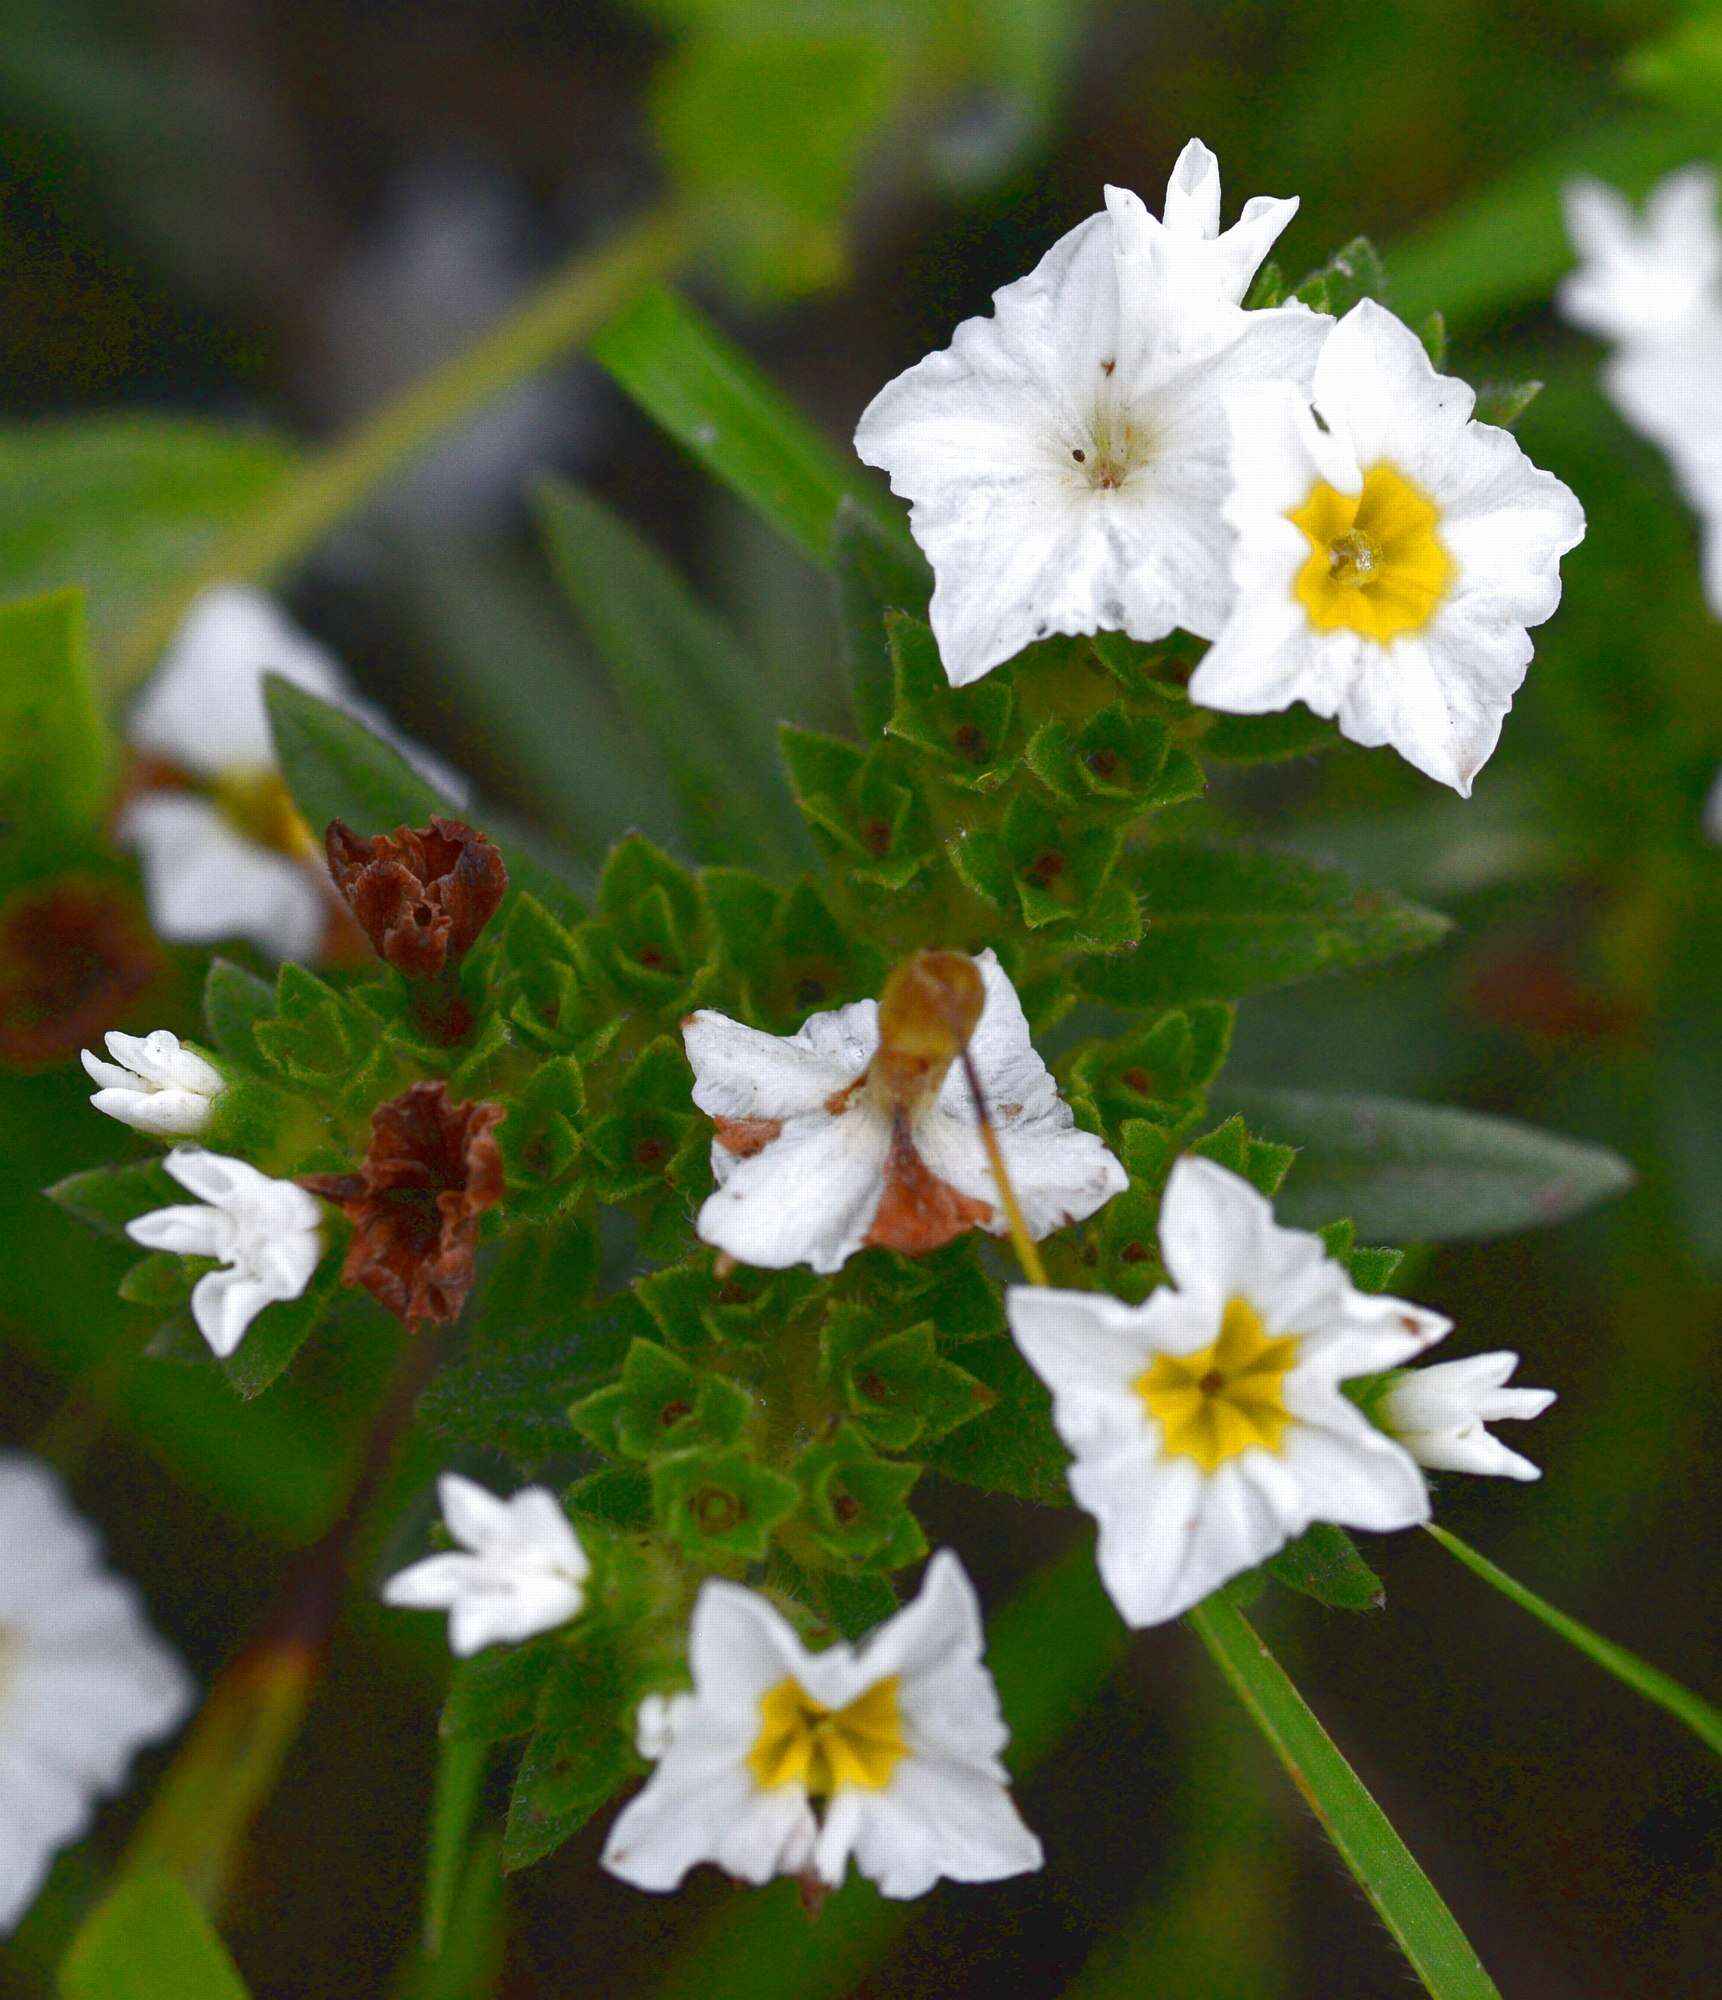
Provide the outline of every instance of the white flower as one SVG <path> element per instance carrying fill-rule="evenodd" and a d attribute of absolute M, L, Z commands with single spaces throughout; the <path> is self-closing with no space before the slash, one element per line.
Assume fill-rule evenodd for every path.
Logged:
<path fill-rule="evenodd" d="M 184 1137 L 199 1132 L 208 1121 L 213 1100 L 225 1088 L 225 1079 L 212 1063 L 181 1044 L 172 1032 L 160 1029 L 142 1038 L 112 1031 L 104 1038 L 111 1061 L 104 1061 L 87 1049 L 80 1052 L 84 1069 L 99 1087 L 90 1100 L 95 1108 L 138 1130 L 165 1136 Z"/>
<path fill-rule="evenodd" d="M 616 1821 L 602 1857 L 606 1869 L 643 1890 L 671 1890 L 701 1861 L 751 1883 L 810 1871 L 829 1886 L 842 1883 L 850 1857 L 887 1898 L 918 1897 L 942 1877 L 964 1882 L 990 1881 L 1039 1868 L 1042 1849 L 1017 1816 L 999 1755 L 1008 1739 L 991 1677 L 982 1663 L 984 1636 L 975 1594 L 958 1559 L 947 1550 L 932 1558 L 918 1598 L 873 1632 L 859 1649 L 842 1644 L 810 1655 L 782 1616 L 761 1595 L 727 1582 L 706 1582 L 694 1608 L 688 1641 L 693 1693 L 654 1703 L 640 1718 L 639 1746 L 658 1768 Z"/>
<path fill-rule="evenodd" d="M 976 1225 L 1002 1235 L 1008 1230 L 961 1065 L 954 1066 L 911 1122 L 899 1121 L 865 1081 L 879 1044 L 878 1004 L 871 999 L 811 1016 L 792 1037 L 771 1036 L 704 1009 L 683 1022 L 687 1055 L 695 1073 L 694 1102 L 718 1124 L 711 1159 L 718 1186 L 698 1214 L 699 1236 L 743 1263 L 770 1269 L 802 1263 L 829 1274 L 867 1244 L 921 1253 Z M 1128 1183 L 1123 1168 L 1097 1137 L 1079 1129 L 1033 1045 L 1016 991 L 989 949 L 977 958 L 986 1001 L 969 1047 L 1030 1234 L 1037 1238 L 1088 1216 Z"/>
<path fill-rule="evenodd" d="M 1378 1420 L 1423 1466 L 1530 1480 L 1541 1478 L 1539 1468 L 1492 1436 L 1484 1426 L 1491 1422 L 1537 1418 L 1556 1400 L 1555 1391 L 1504 1387 L 1519 1362 L 1516 1354 L 1504 1350 L 1409 1370 L 1395 1381 L 1377 1408 Z"/>
<path fill-rule="evenodd" d="M 1584 535 L 1583 510 L 1561 481 L 1534 467 L 1507 431 L 1471 420 L 1474 394 L 1466 384 L 1437 374 L 1415 334 L 1373 301 L 1364 300 L 1332 330 L 1316 365 L 1312 395 L 1289 381 L 1242 389 L 1229 406 L 1233 602 L 1230 617 L 1189 683 L 1193 700 L 1225 711 L 1260 714 L 1300 700 L 1363 745 L 1390 744 L 1414 766 L 1465 795 L 1491 751 L 1533 651 L 1527 629 L 1551 616 L 1560 599 L 1559 558 Z"/>
<path fill-rule="evenodd" d="M 178 1205 L 144 1214 L 126 1225 L 129 1237 L 150 1249 L 219 1260 L 224 1268 L 202 1275 L 190 1296 L 194 1320 L 215 1354 L 224 1358 L 235 1351 L 253 1319 L 269 1304 L 301 1296 L 322 1255 L 322 1211 L 316 1198 L 292 1182 L 269 1178 L 242 1161 L 199 1148 L 179 1146 L 164 1157 L 165 1170 L 200 1200 L 200 1205 Z"/>
<path fill-rule="evenodd" d="M 1180 627 L 1206 637 L 1220 630 L 1229 599 L 1220 511 L 1225 493 L 1223 398 L 1240 384 L 1279 377 L 1306 384 L 1327 320 L 1299 305 L 1246 313 L 1235 303 L 1296 202 L 1251 201 L 1235 228 L 1218 236 L 1219 184 L 1214 156 L 1193 140 L 1174 168 L 1162 223 L 1130 191 L 1108 186 L 1105 207 L 1056 243 L 1032 274 L 994 294 L 994 315 L 962 322 L 947 349 L 927 357 L 883 388 L 863 414 L 854 440 L 861 459 L 890 473 L 892 490 L 911 501 L 911 528 L 936 572 L 930 618 L 951 683 L 968 684 L 1046 634 L 1119 629 L 1146 642 Z"/>
<path fill-rule="evenodd" d="M 1052 1390 L 1054 1423 L 1076 1458 L 1068 1476 L 1074 1497 L 1099 1523 L 1097 1559 L 1107 1589 L 1130 1625 L 1145 1626 L 1175 1617 L 1318 1521 L 1379 1531 L 1410 1526 L 1428 1517 L 1426 1485 L 1411 1455 L 1370 1423 L 1340 1389 L 1344 1380 L 1396 1367 L 1443 1336 L 1449 1322 L 1396 1298 L 1361 1294 L 1315 1236 L 1276 1225 L 1270 1204 L 1244 1181 L 1207 1159 L 1185 1156 L 1171 1174 L 1158 1224 L 1163 1261 L 1177 1288 L 1162 1287 L 1138 1308 L 1098 1294 L 1016 1287 L 1007 1295 L 1010 1324 L 1020 1349 Z"/>
<path fill-rule="evenodd" d="M 394 745 L 453 800 L 465 789 L 441 764 L 398 736 L 375 710 L 352 695 L 334 658 L 296 629 L 268 597 L 235 586 L 210 589 L 194 604 L 128 719 L 127 737 L 145 760 L 145 786 L 130 798 L 116 824 L 116 837 L 138 850 L 153 924 L 170 941 L 200 944 L 240 936 L 276 958 L 303 959 L 315 954 L 335 904 L 317 842 L 294 808 L 278 769 L 264 699 L 265 677 L 272 673 L 342 708 Z"/>
<path fill-rule="evenodd" d="M 383 1587 L 384 1602 L 401 1608 L 448 1609 L 450 1650 L 463 1659 L 492 1644 L 517 1642 L 564 1625 L 582 1610 L 590 1564 L 555 1494 L 540 1486 L 529 1487 L 504 1500 L 456 1474 L 445 1474 L 437 1485 L 446 1526 L 463 1552 L 435 1554 L 394 1575 Z"/>
<path fill-rule="evenodd" d="M 53 1855 L 86 1832 L 95 1800 L 120 1789 L 135 1751 L 176 1728 L 192 1705 L 193 1688 L 181 1664 L 149 1628 L 132 1586 L 102 1571 L 96 1535 L 72 1510 L 56 1478 L 43 1465 L 13 1452 L 0 1454 L 0 1934 L 13 1929 L 42 1884 Z"/>

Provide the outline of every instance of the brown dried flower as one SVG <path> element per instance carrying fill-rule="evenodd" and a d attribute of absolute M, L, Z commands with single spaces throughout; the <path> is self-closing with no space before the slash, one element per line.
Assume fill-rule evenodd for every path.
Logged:
<path fill-rule="evenodd" d="M 128 895 L 117 882 L 72 878 L 20 890 L 0 908 L 0 1063 L 31 1069 L 67 1060 L 122 1019 L 133 1002 L 167 968 L 165 960 Z"/>
<path fill-rule="evenodd" d="M 453 1322 L 472 1287 L 480 1214 L 500 1201 L 504 1190 L 502 1160 L 492 1129 L 506 1115 L 504 1106 L 483 1102 L 452 1103 L 444 1082 L 419 1082 L 373 1112 L 371 1145 L 358 1173 L 301 1175 L 300 1185 L 338 1204 L 354 1226 L 341 1277 L 346 1283 L 363 1285 L 383 1307 L 408 1324 L 424 1320 Z"/>
<path fill-rule="evenodd" d="M 327 826 L 325 845 L 330 874 L 380 958 L 414 981 L 444 981 L 457 968 L 503 900 L 509 878 L 501 855 L 485 834 L 459 821 L 437 816 L 424 829 L 398 827 L 394 834 L 360 838 L 337 818 Z"/>

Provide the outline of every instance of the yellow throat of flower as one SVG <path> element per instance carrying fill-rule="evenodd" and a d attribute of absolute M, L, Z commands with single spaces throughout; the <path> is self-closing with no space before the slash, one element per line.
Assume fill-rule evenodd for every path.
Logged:
<path fill-rule="evenodd" d="M 1261 1317 L 1247 1300 L 1235 1296 L 1225 1305 L 1218 1337 L 1210 1346 L 1184 1356 L 1159 1355 L 1135 1383 L 1150 1416 L 1160 1425 L 1166 1453 L 1192 1457 L 1204 1473 L 1211 1473 L 1226 1461 L 1255 1446 L 1276 1452 L 1291 1418 L 1284 1401 L 1283 1380 L 1298 1358 L 1298 1336 L 1268 1337 Z"/>
<path fill-rule="evenodd" d="M 297 809 L 281 773 L 269 767 L 247 767 L 222 772 L 213 783 L 213 800 L 225 820 L 248 839 L 296 858 L 318 859 L 320 852 L 315 836 Z"/>
<path fill-rule="evenodd" d="M 1296 576 L 1293 592 L 1317 630 L 1351 629 L 1381 644 L 1424 627 L 1451 581 L 1454 566 L 1438 535 L 1439 509 L 1425 492 L 1391 464 L 1379 463 L 1366 471 L 1360 492 L 1349 496 L 1318 480 L 1303 503 L 1287 516 L 1306 535 L 1311 552 Z"/>
<path fill-rule="evenodd" d="M 810 1796 L 829 1797 L 845 1787 L 875 1791 L 885 1788 L 907 1748 L 902 1732 L 896 1675 L 880 1680 L 840 1710 L 830 1710 L 810 1696 L 793 1677 L 786 1678 L 763 1696 L 760 1703 L 761 1727 L 747 1761 L 760 1788 L 770 1790 L 798 1782 Z"/>

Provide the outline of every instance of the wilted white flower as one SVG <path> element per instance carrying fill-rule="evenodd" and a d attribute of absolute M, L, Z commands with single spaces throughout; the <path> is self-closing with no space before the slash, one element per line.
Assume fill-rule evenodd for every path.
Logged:
<path fill-rule="evenodd" d="M 292 1182 L 269 1178 L 243 1161 L 195 1147 L 179 1147 L 165 1155 L 164 1166 L 200 1202 L 152 1211 L 127 1223 L 127 1235 L 148 1249 L 219 1260 L 223 1267 L 199 1277 L 191 1296 L 192 1316 L 213 1351 L 224 1358 L 235 1351 L 253 1319 L 269 1304 L 301 1296 L 322 1255 L 322 1211 L 316 1198 Z"/>
<path fill-rule="evenodd" d="M 90 1099 L 95 1108 L 138 1130 L 164 1136 L 185 1137 L 199 1132 L 208 1121 L 214 1098 L 225 1088 L 225 1078 L 211 1062 L 182 1045 L 172 1032 L 159 1029 L 142 1038 L 112 1031 L 104 1037 L 110 1060 L 102 1060 L 86 1048 L 80 1058 L 89 1077 L 99 1086 Z"/>
<path fill-rule="evenodd" d="M 1280 710 L 1299 699 L 1362 745 L 1390 744 L 1415 767 L 1465 795 L 1491 753 L 1533 650 L 1527 629 L 1551 617 L 1560 599 L 1559 558 L 1583 537 L 1584 514 L 1568 487 L 1531 463 L 1508 431 L 1471 420 L 1475 394 L 1465 383 L 1437 374 L 1416 335 L 1374 301 L 1364 300 L 1332 330 L 1316 364 L 1312 393 L 1288 381 L 1239 390 L 1229 406 L 1233 601 L 1228 619 L 1189 684 L 1195 702 L 1239 714 Z"/>
<path fill-rule="evenodd" d="M 143 760 L 144 784 L 127 802 L 116 825 L 117 838 L 138 850 L 152 921 L 164 939 L 199 944 L 240 936 L 276 958 L 304 959 L 315 953 L 336 905 L 316 839 L 294 807 L 277 765 L 264 698 L 265 677 L 271 673 L 339 706 L 396 746 L 452 798 L 462 790 L 442 766 L 396 735 L 377 712 L 354 697 L 333 657 L 296 629 L 269 597 L 225 585 L 208 591 L 193 606 L 127 721 L 128 738 Z"/>
<path fill-rule="evenodd" d="M 698 1234 L 741 1262 L 770 1269 L 802 1263 L 829 1274 L 868 1244 L 921 1253 L 974 1226 L 1005 1235 L 1008 1226 L 984 1148 L 969 1087 L 957 1065 L 909 1118 L 901 1117 L 868 1077 L 880 1044 L 878 1003 L 871 999 L 811 1016 L 792 1037 L 772 1036 L 705 1009 L 683 1022 L 687 1056 L 695 1072 L 694 1102 L 717 1123 L 711 1161 L 718 1188 L 699 1211 Z M 969 1047 L 1030 1234 L 1037 1238 L 1088 1216 L 1128 1183 L 1124 1170 L 1098 1137 L 1079 1129 L 1036 1051 L 1014 987 L 989 949 L 976 959 L 986 999 Z"/>
<path fill-rule="evenodd" d="M 1016 1813 L 999 1756 L 1008 1739 L 991 1677 L 982 1661 L 984 1637 L 978 1603 L 960 1561 L 947 1550 L 932 1558 L 919 1595 L 855 1648 L 844 1644 L 810 1655 L 779 1612 L 757 1593 L 723 1581 L 704 1584 L 692 1616 L 689 1647 L 692 1693 L 642 1705 L 638 1743 L 658 1768 L 616 1821 L 602 1856 L 606 1869 L 643 1890 L 671 1890 L 701 1861 L 751 1883 L 808 1871 L 830 1886 L 842 1883 L 850 1858 L 887 1898 L 918 1897 L 940 1879 L 990 1881 L 1039 1868 L 1042 1849 Z"/>
<path fill-rule="evenodd" d="M 1555 1391 L 1505 1387 L 1519 1362 L 1516 1353 L 1500 1351 L 1422 1367 L 1400 1375 L 1376 1408 L 1379 1421 L 1421 1464 L 1432 1469 L 1464 1471 L 1534 1481 L 1542 1476 L 1538 1467 L 1494 1438 L 1484 1426 L 1503 1420 L 1527 1420 L 1541 1415 L 1556 1399 Z"/>
<path fill-rule="evenodd" d="M 1246 313 L 1236 303 L 1297 203 L 1254 199 L 1232 230 L 1218 234 L 1219 178 L 1213 154 L 1192 140 L 1173 171 L 1162 222 L 1130 191 L 1108 186 L 1105 209 L 1060 239 L 1029 276 L 995 293 L 993 314 L 961 323 L 948 349 L 925 358 L 883 388 L 860 418 L 855 447 L 911 504 L 911 528 L 936 572 L 930 618 L 951 683 L 968 684 L 1048 633 L 1085 634 L 1116 628 L 1146 642 L 1180 627 L 1210 638 L 1222 625 L 1230 595 L 1220 511 L 1226 488 L 1223 400 L 1242 383 L 1280 378 L 1306 385 L 1328 320 L 1299 305 Z"/>
<path fill-rule="evenodd" d="M 463 1659 L 492 1644 L 517 1642 L 565 1624 L 582 1610 L 590 1564 L 557 1497 L 545 1487 L 531 1486 L 504 1500 L 457 1474 L 445 1474 L 437 1484 L 445 1524 L 461 1551 L 433 1555 L 396 1574 L 383 1586 L 383 1601 L 401 1608 L 448 1610 L 450 1650 Z"/>
<path fill-rule="evenodd" d="M 96 1535 L 72 1510 L 58 1481 L 45 1466 L 15 1452 L 0 1453 L 0 1934 L 13 1929 L 40 1888 L 54 1855 L 87 1831 L 96 1799 L 120 1789 L 134 1753 L 177 1728 L 193 1702 L 193 1686 L 179 1661 L 150 1630 L 132 1586 L 102 1571 Z"/>
<path fill-rule="evenodd" d="M 1173 1283 L 1134 1308 L 1100 1294 L 1016 1287 L 1007 1296 L 1011 1329 L 1022 1352 L 1052 1390 L 1054 1422 L 1073 1455 L 1070 1490 L 1099 1523 L 1097 1560 L 1105 1586 L 1129 1623 L 1140 1627 L 1172 1619 L 1318 1521 L 1380 1531 L 1416 1525 L 1429 1514 L 1425 1481 L 1409 1452 L 1378 1430 L 1342 1392 L 1345 1380 L 1387 1370 L 1420 1353 L 1450 1329 L 1447 1320 L 1396 1298 L 1361 1294 L 1315 1236 L 1276 1225 L 1271 1206 L 1246 1182 L 1207 1159 L 1186 1155 L 1172 1170 L 1159 1219 L 1160 1251 Z"/>

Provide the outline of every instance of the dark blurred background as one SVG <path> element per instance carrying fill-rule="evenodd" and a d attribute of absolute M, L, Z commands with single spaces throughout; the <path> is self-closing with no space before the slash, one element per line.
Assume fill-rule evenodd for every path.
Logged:
<path fill-rule="evenodd" d="M 1227 781 L 1212 810 L 1452 911 L 1454 941 L 1411 964 L 1244 1005 L 1235 1078 L 1392 1093 L 1506 1112 L 1619 1148 L 1640 1180 L 1611 1210 L 1541 1235 L 1415 1251 L 1399 1287 L 1455 1317 L 1464 1351 L 1511 1345 L 1562 1399 L 1526 1440 L 1544 1483 L 1442 1481 L 1441 1518 L 1530 1584 L 1697 1687 L 1714 1689 L 1722 1168 L 1722 853 L 1701 834 L 1702 797 L 1722 758 L 1722 631 L 1698 599 L 1692 527 L 1659 460 L 1626 433 L 1598 392 L 1599 352 L 1552 319 L 1560 178 L 1584 165 L 1633 187 L 1722 142 L 1722 26 L 1710 12 L 1611 0 L 1064 6 L 1024 5 L 1033 67 L 988 75 L 957 46 L 984 9 L 934 8 L 952 45 L 860 175 L 848 277 L 816 297 L 747 305 L 701 276 L 691 290 L 839 446 L 866 400 L 1123 182 L 1153 202 L 1191 132 L 1220 153 L 1229 209 L 1258 191 L 1304 197 L 1281 255 L 1294 276 L 1361 231 L 1382 244 L 1406 314 L 1446 306 L 1457 373 L 1545 379 L 1520 439 L 1580 492 L 1592 523 L 1499 754 L 1465 805 L 1380 753 Z M 680 32 L 722 14 L 716 0 L 630 6 L 494 0 L 362 6 L 347 0 L 3 0 L 0 6 L 0 394 L 12 421 L 123 409 L 190 411 L 317 439 L 340 431 L 503 314 L 558 260 L 613 231 L 658 189 L 645 93 Z M 421 461 L 295 577 L 290 604 L 381 702 L 578 864 L 631 824 L 675 841 L 662 774 L 552 584 L 529 521 L 533 478 L 568 471 L 612 499 L 735 625 L 794 720 L 845 727 L 827 581 L 680 458 L 593 366 L 574 361 L 511 393 Z M 1375 1547 L 1388 1609 L 1355 1619 L 1276 1595 L 1260 1611 L 1276 1649 L 1449 1900 L 1507 1996 L 1611 2000 L 1717 1991 L 1719 1786 L 1700 1748 L 1412 1534 Z M 832 1961 L 812 1991 L 877 1995 L 1392 1995 L 1408 1989 L 1398 1954 L 1184 1633 L 1145 1635 L 1024 1788 L 1049 1867 L 1021 1884 L 935 1893 L 871 1965 Z M 231 1939 L 266 2000 L 388 1995 L 415 1934 L 441 1635 L 359 1604 L 284 1785 L 260 1824 Z M 315 1514 L 286 1491 L 247 1518 L 162 1467 L 162 1402 L 129 1397 L 77 1488 L 166 1629 L 206 1675 L 235 1648 Z M 600 1874 L 601 1824 L 514 1885 L 504 1996 L 715 1993 L 698 1952 L 750 1899 L 710 1879 L 663 1903 Z M 54 1312 L 4 1307 L 0 1433 L 35 1436 L 79 1356 L 77 1277 Z M 1085 1528 L 946 1491 L 928 1525 L 965 1549 L 990 1600 Z M 58 1923 L 96 1858 L 81 1855 L 0 1966 L 6 1993 L 40 1993 Z M 312 1383 L 273 1448 L 336 1454 Z M 88 1162 L 88 1136 L 32 1142 L 31 1186 Z M 899 42 L 928 7 L 829 8 Z M 78 1101 L 77 1079 L 53 1077 L 21 1117 Z M 76 1230 L 39 1221 L 48 1253 L 75 1261 Z M 401 1474 L 403 1493 L 438 1463 L 426 1443 Z"/>

